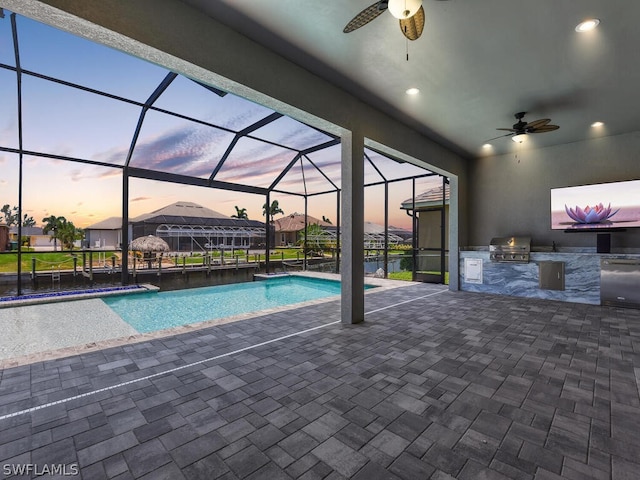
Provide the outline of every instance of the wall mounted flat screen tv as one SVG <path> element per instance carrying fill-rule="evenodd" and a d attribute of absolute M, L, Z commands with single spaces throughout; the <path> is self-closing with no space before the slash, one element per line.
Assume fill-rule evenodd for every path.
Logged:
<path fill-rule="evenodd" d="M 640 227 L 640 180 L 631 180 L 618 182 L 556 188 L 551 189 L 551 228 L 555 230 L 583 230 L 616 229 Z"/>

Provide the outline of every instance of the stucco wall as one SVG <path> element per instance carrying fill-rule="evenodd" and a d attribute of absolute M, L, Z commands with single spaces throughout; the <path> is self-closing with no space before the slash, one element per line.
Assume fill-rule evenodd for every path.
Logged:
<path fill-rule="evenodd" d="M 561 231 L 552 231 L 550 227 L 550 188 L 636 179 L 640 179 L 640 162 L 637 155 L 640 150 L 640 131 L 627 134 L 604 137 L 560 146 L 509 154 L 478 159 L 470 169 L 471 186 L 470 191 L 470 246 L 487 246 L 493 236 L 516 235 L 531 235 L 533 245 L 545 246 L 555 242 L 558 247 L 596 247 L 596 233 L 565 233 Z M 612 248 L 640 248 L 640 229 L 631 229 L 624 232 L 612 234 Z"/>

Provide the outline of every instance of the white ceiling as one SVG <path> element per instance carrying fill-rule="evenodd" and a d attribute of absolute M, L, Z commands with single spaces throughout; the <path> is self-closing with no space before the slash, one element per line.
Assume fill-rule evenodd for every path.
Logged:
<path fill-rule="evenodd" d="M 516 146 L 508 137 L 492 141 L 493 150 L 482 150 L 481 146 L 489 139 L 501 134 L 496 127 L 512 127 L 515 112 L 526 111 L 525 121 L 548 118 L 561 127 L 557 131 L 533 135 L 527 148 L 537 148 L 579 141 L 595 136 L 620 134 L 640 130 L 640 112 L 637 108 L 638 90 L 640 86 L 640 27 L 640 2 L 625 0 L 423 0 L 426 20 L 423 36 L 408 45 L 409 57 L 406 61 L 407 44 L 396 20 L 387 12 L 355 32 L 344 34 L 341 30 L 358 12 L 372 4 L 374 0 L 182 0 L 214 18 L 429 135 L 474 156 L 511 152 Z M 574 27 L 588 17 L 600 18 L 600 26 L 592 32 L 576 34 Z M 408 87 L 418 87 L 421 93 L 413 98 L 404 94 Z M 590 127 L 593 121 L 605 121 L 605 127 L 596 130 Z"/>

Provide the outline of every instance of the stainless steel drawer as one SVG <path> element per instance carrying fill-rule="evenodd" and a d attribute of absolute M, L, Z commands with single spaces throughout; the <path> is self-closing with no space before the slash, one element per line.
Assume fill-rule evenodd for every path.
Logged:
<path fill-rule="evenodd" d="M 601 259 L 600 290 L 601 304 L 628 307 L 640 308 L 640 260 L 608 259 Z"/>

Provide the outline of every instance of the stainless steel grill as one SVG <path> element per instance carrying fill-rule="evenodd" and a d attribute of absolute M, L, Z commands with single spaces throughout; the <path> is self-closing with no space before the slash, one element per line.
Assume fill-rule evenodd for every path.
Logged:
<path fill-rule="evenodd" d="M 489 247 L 490 255 L 490 260 L 494 262 L 525 263 L 528 263 L 530 258 L 531 242 L 531 237 L 513 236 L 511 237 L 497 237 L 492 239 Z"/>

